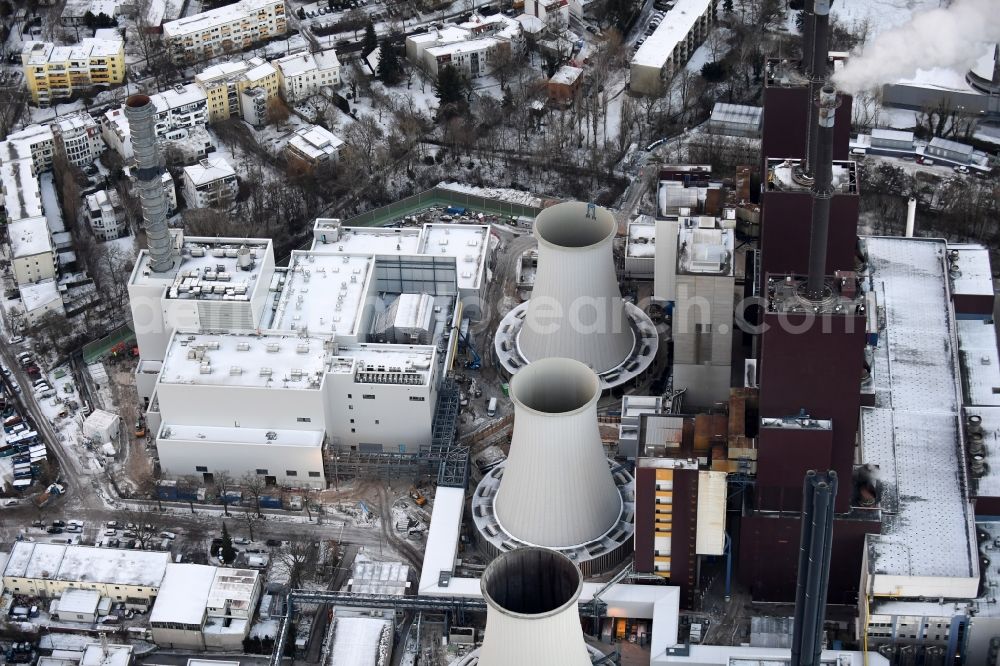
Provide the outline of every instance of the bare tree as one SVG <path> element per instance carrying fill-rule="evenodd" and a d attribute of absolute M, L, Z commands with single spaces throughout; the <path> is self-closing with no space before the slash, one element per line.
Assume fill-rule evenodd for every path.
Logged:
<path fill-rule="evenodd" d="M 240 479 L 240 484 L 245 492 L 253 498 L 257 517 L 261 517 L 260 499 L 266 489 L 266 485 L 264 477 L 247 471 Z"/>
<path fill-rule="evenodd" d="M 228 470 L 218 470 L 213 472 L 212 477 L 217 497 L 221 499 L 224 509 L 224 515 L 229 517 L 227 492 L 233 488 L 234 482 Z"/>
<path fill-rule="evenodd" d="M 184 493 L 188 502 L 191 513 L 195 513 L 194 504 L 197 497 L 197 493 L 202 484 L 202 479 L 194 474 L 190 474 L 180 477 L 177 481 L 178 490 Z"/>
<path fill-rule="evenodd" d="M 124 523 L 133 535 L 141 549 L 146 549 L 161 532 L 162 516 L 158 513 L 144 506 L 138 506 L 134 508 L 124 507 L 118 513 L 119 521 Z"/>
<path fill-rule="evenodd" d="M 307 536 L 293 539 L 281 547 L 275 555 L 272 567 L 287 578 L 289 589 L 301 588 L 304 582 L 312 578 L 316 570 L 317 558 L 317 550 Z"/>
<path fill-rule="evenodd" d="M 255 541 L 254 533 L 254 529 L 260 521 L 262 519 L 248 508 L 247 508 L 241 516 L 243 524 L 246 527 L 250 541 Z"/>

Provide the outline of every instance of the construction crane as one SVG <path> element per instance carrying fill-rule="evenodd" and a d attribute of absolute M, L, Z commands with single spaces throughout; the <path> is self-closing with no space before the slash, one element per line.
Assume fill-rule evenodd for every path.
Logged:
<path fill-rule="evenodd" d="M 472 355 L 472 359 L 466 363 L 466 368 L 473 370 L 479 370 L 482 366 L 482 359 L 471 342 L 467 334 L 458 329 L 459 336 L 463 343 L 471 354 Z"/>

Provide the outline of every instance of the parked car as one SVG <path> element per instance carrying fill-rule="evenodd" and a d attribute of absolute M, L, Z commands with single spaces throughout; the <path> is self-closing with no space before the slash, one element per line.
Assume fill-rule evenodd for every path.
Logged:
<path fill-rule="evenodd" d="M 55 526 L 51 526 L 46 529 L 47 534 L 59 534 L 63 533 L 63 529 L 59 527 Z"/>
<path fill-rule="evenodd" d="M 55 520 L 50 523 L 54 527 L 65 527 L 66 523 L 64 521 L 60 520 Z"/>

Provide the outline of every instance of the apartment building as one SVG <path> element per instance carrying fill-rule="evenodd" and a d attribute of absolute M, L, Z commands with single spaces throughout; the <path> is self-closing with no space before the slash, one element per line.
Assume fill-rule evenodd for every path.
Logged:
<path fill-rule="evenodd" d="M 552 21 L 556 21 L 562 26 L 569 26 L 570 8 L 569 0 L 525 0 L 524 13 L 530 16 L 533 16 L 546 23 Z"/>
<path fill-rule="evenodd" d="M 224 207 L 233 200 L 238 190 L 238 184 L 235 169 L 222 158 L 213 158 L 201 161 L 197 164 L 185 167 L 183 171 L 183 188 L 186 204 L 190 208 Z"/>
<path fill-rule="evenodd" d="M 340 64 L 334 49 L 314 53 L 306 52 L 289 55 L 273 62 L 279 73 L 281 95 L 288 103 L 295 103 L 318 93 L 322 87 L 340 85 Z"/>
<path fill-rule="evenodd" d="M 635 53 L 630 64 L 630 89 L 638 94 L 651 95 L 662 94 L 664 81 L 676 68 L 686 63 L 707 36 L 716 18 L 716 3 L 712 0 L 678 0 L 669 11 L 662 22 Z"/>
<path fill-rule="evenodd" d="M 208 118 L 211 123 L 234 116 L 240 116 L 252 124 L 257 110 L 253 105 L 247 109 L 243 108 L 243 92 L 255 88 L 263 89 L 265 102 L 278 95 L 280 87 L 280 78 L 277 68 L 258 56 L 245 61 L 236 61 L 223 63 L 207 68 L 195 76 L 195 82 L 206 93 Z M 259 98 L 251 95 L 251 102 Z"/>
<path fill-rule="evenodd" d="M 25 81 L 34 103 L 45 108 L 55 101 L 71 97 L 74 93 L 98 84 L 112 85 L 122 83 L 125 75 L 124 44 L 123 39 L 87 38 L 73 46 L 58 46 L 50 42 L 29 41 L 23 45 L 21 59 Z"/>
<path fill-rule="evenodd" d="M 56 263 L 55 252 L 46 218 L 42 215 L 10 222 L 7 226 L 10 250 L 10 261 L 16 283 L 20 285 L 34 283 L 56 277 Z"/>
<path fill-rule="evenodd" d="M 0 142 L 0 162 L 5 164 L 20 160 L 28 160 L 35 174 L 52 168 L 55 142 L 51 127 L 44 125 L 30 125 L 22 130 L 9 134 L 4 142 Z"/>
<path fill-rule="evenodd" d="M 453 65 L 468 78 L 476 78 L 488 74 L 491 61 L 500 49 L 509 49 L 521 39 L 522 30 L 519 22 L 501 14 L 489 17 L 474 16 L 472 20 L 456 25 L 450 25 L 427 33 L 406 37 L 406 51 L 408 59 L 424 68 L 436 77 L 442 66 Z"/>
<path fill-rule="evenodd" d="M 168 90 L 149 96 L 156 109 L 156 132 L 158 136 L 166 138 L 169 133 L 178 129 L 189 128 L 205 124 L 208 120 L 207 103 L 207 95 L 201 87 L 194 83 L 182 85 L 178 84 Z"/>
<path fill-rule="evenodd" d="M 51 127 L 56 146 L 63 152 L 70 164 L 82 168 L 90 166 L 101 154 L 105 147 L 99 125 L 89 113 L 81 112 L 72 115 L 59 118 Z"/>
<path fill-rule="evenodd" d="M 102 189 L 86 196 L 85 201 L 88 222 L 97 240 L 104 241 L 116 239 L 122 236 L 126 230 L 125 217 L 117 192 Z"/>
<path fill-rule="evenodd" d="M 241 0 L 240 2 L 163 24 L 163 37 L 174 61 L 178 63 L 192 63 L 225 54 L 242 52 L 257 42 L 279 35 L 285 34 L 287 27 L 283 0 Z"/>

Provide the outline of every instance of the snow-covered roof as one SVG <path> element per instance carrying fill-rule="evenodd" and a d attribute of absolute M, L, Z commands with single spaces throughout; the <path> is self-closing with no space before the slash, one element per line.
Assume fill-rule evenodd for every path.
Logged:
<path fill-rule="evenodd" d="M 29 284 L 25 284 L 19 287 L 22 303 L 26 312 L 30 312 L 42 308 L 60 299 L 60 295 L 58 290 L 58 286 L 55 280 L 49 279 L 37 283 Z"/>
<path fill-rule="evenodd" d="M 273 62 L 286 77 L 292 77 L 319 70 L 339 68 L 340 64 L 333 48 L 315 53 L 305 52 L 288 55 Z"/>
<path fill-rule="evenodd" d="M 311 333 L 334 333 L 340 336 L 357 336 L 362 325 L 363 304 L 370 291 L 370 283 L 375 262 L 371 255 L 338 255 L 315 252 L 293 252 L 285 280 L 271 324 L 272 328 L 287 331 L 306 329 Z"/>
<path fill-rule="evenodd" d="M 659 26 L 645 41 L 632 58 L 631 64 L 661 69 L 672 55 L 677 44 L 683 41 L 712 4 L 713 0 L 677 0 L 673 8 L 669 10 Z"/>
<path fill-rule="evenodd" d="M 87 546 L 21 542 L 17 542 L 12 549 L 10 558 L 4 571 L 4 577 L 57 580 L 72 582 L 105 583 L 156 588 L 163 580 L 165 569 L 170 557 L 169 553 L 91 547 Z"/>
<path fill-rule="evenodd" d="M 3 202 L 8 220 L 17 220 L 36 217 L 43 215 L 43 210 L 39 180 L 35 175 L 32 160 L 28 159 L 19 158 L 12 161 L 4 161 L 0 166 L 0 186 L 3 192 Z M 0 147 L 0 153 L 4 146 L 11 148 L 10 142 L 4 142 Z"/>
<path fill-rule="evenodd" d="M 191 564 L 167 563 L 164 577 L 149 617 L 151 624 L 170 623 L 201 626 L 206 613 L 208 596 L 215 577 L 215 567 L 205 565 Z"/>
<path fill-rule="evenodd" d="M 338 238 L 324 242 L 317 237 L 311 249 L 318 251 L 335 251 L 339 253 L 363 255 L 386 254 L 418 254 L 422 229 L 410 227 L 398 228 L 363 227 L 340 227 Z"/>
<path fill-rule="evenodd" d="M 993 279 L 988 249 L 980 245 L 972 244 L 953 244 L 949 243 L 948 248 L 950 253 L 957 253 L 956 271 L 949 271 L 952 294 L 962 296 L 986 296 L 990 297 L 994 296 Z"/>
<path fill-rule="evenodd" d="M 529 192 L 508 188 L 489 188 L 476 186 L 458 182 L 448 182 L 442 181 L 435 186 L 439 189 L 443 189 L 458 193 L 465 194 L 538 208 L 543 208 L 546 202 L 535 196 Z"/>
<path fill-rule="evenodd" d="M 389 620 L 361 617 L 337 617 L 330 662 L 330 666 L 378 666 L 382 661 L 380 646 L 391 632 L 391 624 Z M 388 636 L 388 641 L 391 647 L 392 638 Z"/>
<path fill-rule="evenodd" d="M 428 48 L 426 52 L 435 58 L 465 53 L 473 53 L 487 50 L 493 48 L 499 43 L 498 40 L 491 37 L 486 37 L 477 39 L 436 46 Z"/>
<path fill-rule="evenodd" d="M 227 426 L 205 426 L 164 424 L 157 437 L 161 440 L 213 443 L 235 443 L 244 445 L 318 448 L 322 446 L 324 430 L 303 430 L 261 429 Z"/>
<path fill-rule="evenodd" d="M 129 666 L 132 662 L 132 657 L 133 647 L 130 645 L 119 645 L 111 644 L 103 645 L 99 643 L 91 643 L 86 648 L 80 662 L 80 666 Z"/>
<path fill-rule="evenodd" d="M 124 42 L 120 36 L 112 39 L 100 38 L 85 38 L 79 44 L 72 46 L 57 46 L 48 42 L 26 42 L 22 48 L 22 59 L 27 57 L 26 65 L 38 65 L 51 62 L 56 63 L 72 60 L 85 60 L 89 58 L 113 57 L 119 54 L 124 48 Z"/>
<path fill-rule="evenodd" d="M 655 253 L 656 230 L 655 221 L 647 216 L 643 216 L 629 223 L 628 228 L 628 238 L 626 248 L 626 256 L 635 257 L 653 257 Z"/>
<path fill-rule="evenodd" d="M 262 80 L 276 74 L 276 69 L 271 63 L 265 62 L 251 68 L 246 71 L 245 76 L 246 80 L 252 83 Z"/>
<path fill-rule="evenodd" d="M 572 85 L 579 79 L 583 72 L 582 68 L 566 65 L 562 65 L 551 78 L 549 83 L 565 85 Z"/>
<path fill-rule="evenodd" d="M 203 88 L 195 83 L 179 84 L 149 97 L 158 113 L 162 113 L 191 104 L 207 101 L 207 96 Z"/>
<path fill-rule="evenodd" d="M 328 159 L 337 155 L 340 147 L 344 142 L 330 131 L 318 125 L 313 125 L 300 128 L 294 132 L 293 136 L 289 141 L 288 145 L 309 159 L 314 160 Z"/>
<path fill-rule="evenodd" d="M 220 79 L 227 79 L 230 77 L 236 77 L 243 74 L 251 67 L 257 65 L 252 65 L 244 61 L 229 61 L 207 67 L 195 76 L 195 81 L 203 85 L 213 82 Z"/>
<path fill-rule="evenodd" d="M 273 257 L 270 239 L 185 237 L 181 250 L 181 260 L 176 270 L 163 274 L 147 275 L 149 254 L 141 251 L 131 277 L 137 283 L 154 280 L 157 284 L 168 284 L 164 298 L 184 300 L 229 300 L 250 301 L 258 289 L 267 289 L 273 266 Z M 240 267 L 240 250 L 246 247 L 249 266 Z"/>
<path fill-rule="evenodd" d="M 14 221 L 8 224 L 8 233 L 12 256 L 16 258 L 27 257 L 47 252 L 51 252 L 52 248 L 48 225 L 45 217 L 37 216 Z"/>
<path fill-rule="evenodd" d="M 60 613 L 67 613 L 90 614 L 95 613 L 101 596 L 97 590 L 88 590 L 69 588 L 62 593 L 58 602 L 58 609 Z"/>
<path fill-rule="evenodd" d="M 223 157 L 215 157 L 201 160 L 196 164 L 184 167 L 184 176 L 196 186 L 202 185 L 214 182 L 228 177 L 235 176 L 235 170 Z"/>
<path fill-rule="evenodd" d="M 171 39 L 221 26 L 244 18 L 248 18 L 259 10 L 273 8 L 283 3 L 283 0 L 242 0 L 239 2 L 169 22 L 163 23 L 163 33 L 166 38 Z"/>
<path fill-rule="evenodd" d="M 64 135 L 71 135 L 96 126 L 96 122 L 92 116 L 85 111 L 81 111 L 65 116 L 60 116 L 54 126 Z"/>
<path fill-rule="evenodd" d="M 458 271 L 457 282 L 460 289 L 478 289 L 482 279 L 485 279 L 485 265 L 489 250 L 490 227 L 486 225 L 474 225 L 441 223 L 425 225 L 420 245 L 420 253 L 429 256 L 455 256 Z"/>
<path fill-rule="evenodd" d="M 959 355 L 962 371 L 962 383 L 966 405 L 987 406 L 1000 406 L 1000 357 L 998 357 L 996 329 L 993 320 L 975 319 L 957 320 L 957 327 L 959 346 Z"/>
<path fill-rule="evenodd" d="M 355 562 L 350 587 L 351 592 L 361 594 L 373 594 L 402 596 L 406 591 L 410 567 L 400 562 L 383 562 L 364 559 Z"/>
<path fill-rule="evenodd" d="M 871 138 L 874 140 L 882 140 L 912 143 L 914 139 L 914 133 L 911 131 L 898 130 L 892 129 L 876 128 L 871 131 Z"/>
<path fill-rule="evenodd" d="M 260 582 L 260 572 L 252 569 L 233 569 L 215 568 L 215 576 L 208 593 L 207 604 L 209 611 L 218 610 L 240 614 L 251 614 L 254 609 L 250 607 L 255 598 Z"/>
<path fill-rule="evenodd" d="M 869 568 L 873 576 L 978 578 L 974 517 L 964 491 L 965 462 L 961 457 L 959 414 L 960 388 L 957 365 L 957 338 L 950 309 L 944 241 L 874 237 L 865 239 L 871 280 L 885 324 L 874 352 L 872 373 L 875 385 L 875 406 L 861 408 L 861 461 L 877 470 L 883 516 L 881 534 L 868 536 Z"/>
<path fill-rule="evenodd" d="M 678 231 L 677 248 L 677 273 L 723 276 L 732 276 L 734 272 L 734 257 L 735 238 L 732 230 L 716 227 L 714 218 L 707 216 L 696 218 L 686 218 Z"/>
<path fill-rule="evenodd" d="M 727 103 L 721 102 L 717 102 L 714 106 L 712 111 L 710 121 L 715 122 L 751 126 L 755 128 L 759 128 L 761 123 L 762 107 Z"/>
<path fill-rule="evenodd" d="M 95 409 L 84 423 L 84 427 L 94 430 L 107 430 L 112 428 L 116 425 L 120 418 L 117 414 L 101 409 Z"/>
<path fill-rule="evenodd" d="M 933 137 L 929 143 L 928 147 L 954 152 L 967 155 L 971 155 L 974 149 L 973 146 L 946 139 L 939 137 Z"/>
<path fill-rule="evenodd" d="M 545 23 L 540 18 L 527 14 L 521 14 L 516 17 L 516 19 L 521 25 L 524 31 L 530 34 L 535 34 L 541 32 L 545 27 Z"/>

